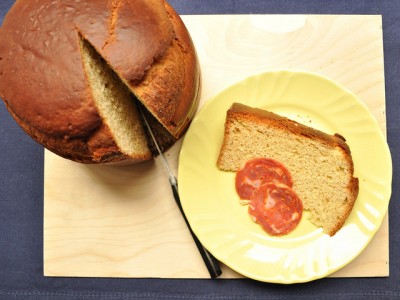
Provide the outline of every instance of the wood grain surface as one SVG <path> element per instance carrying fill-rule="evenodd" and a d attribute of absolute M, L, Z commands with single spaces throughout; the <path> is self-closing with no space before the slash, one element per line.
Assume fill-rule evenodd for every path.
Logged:
<path fill-rule="evenodd" d="M 120 167 L 83 165 L 59 158 L 46 150 L 45 157 L 44 211 L 44 276 L 113 277 L 205 278 L 209 277 L 207 271 L 174 201 L 162 164 L 158 159 L 138 165 Z M 200 107 L 222 89 L 248 76 L 270 70 L 287 69 L 311 71 L 330 78 L 350 90 L 366 104 L 379 123 L 384 134 L 386 129 L 383 56 L 381 16 L 323 15 L 204 15 L 182 17 L 191 34 L 197 50 L 201 66 L 203 83 Z M 388 221 L 386 216 L 380 229 L 370 244 L 358 258 L 331 276 L 348 277 L 385 276 L 389 275 Z M 165 154 L 173 171 L 177 172 L 180 141 Z M 223 265 L 223 278 L 239 278 L 238 274 Z"/>

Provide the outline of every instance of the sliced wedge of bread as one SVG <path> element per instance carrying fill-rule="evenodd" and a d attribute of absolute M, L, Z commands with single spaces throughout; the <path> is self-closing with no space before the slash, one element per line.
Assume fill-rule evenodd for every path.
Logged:
<path fill-rule="evenodd" d="M 219 169 L 227 171 L 236 171 L 242 167 L 246 161 L 258 157 L 267 157 L 272 158 L 284 164 L 292 175 L 294 189 L 303 202 L 304 209 L 310 211 L 310 219 L 317 227 L 322 227 L 325 233 L 332 236 L 343 226 L 353 207 L 358 194 L 358 179 L 354 177 L 354 167 L 350 150 L 343 137 L 338 134 L 330 135 L 273 113 L 263 110 L 250 107 L 236 103 L 228 110 L 226 118 L 224 137 L 217 163 Z"/>

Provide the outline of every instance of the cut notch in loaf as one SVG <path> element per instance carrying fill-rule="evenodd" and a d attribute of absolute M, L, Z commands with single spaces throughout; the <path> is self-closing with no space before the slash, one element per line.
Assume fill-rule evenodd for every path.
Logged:
<path fill-rule="evenodd" d="M 354 167 L 349 147 L 340 135 L 330 135 L 267 111 L 252 108 L 236 103 L 228 110 L 226 119 L 224 137 L 217 163 L 220 170 L 233 171 L 240 169 L 247 160 L 258 157 L 267 157 L 272 158 L 284 164 L 292 174 L 293 180 L 293 188 L 303 201 L 304 209 L 310 211 L 310 219 L 315 225 L 323 228 L 324 232 L 332 236 L 341 228 L 351 211 L 358 194 L 358 179 L 353 177 Z"/>
<path fill-rule="evenodd" d="M 85 70 L 91 89 L 92 95 L 101 116 L 114 138 L 115 142 L 122 153 L 131 158 L 140 161 L 150 159 L 151 153 L 147 144 L 147 140 L 133 96 L 128 89 L 117 76 L 89 42 L 82 38 L 80 39 L 81 53 Z"/>
<path fill-rule="evenodd" d="M 154 133 L 161 149 L 163 151 L 172 145 L 176 140 L 168 131 L 147 109 L 144 105 L 140 103 L 124 81 L 118 76 L 90 43 L 81 37 L 80 42 L 81 53 L 87 78 L 88 78 L 94 100 L 101 116 L 115 140 L 118 149 L 132 161 L 142 161 L 147 160 L 158 154 L 145 126 L 143 126 L 143 120 L 138 110 L 141 109 Z"/>

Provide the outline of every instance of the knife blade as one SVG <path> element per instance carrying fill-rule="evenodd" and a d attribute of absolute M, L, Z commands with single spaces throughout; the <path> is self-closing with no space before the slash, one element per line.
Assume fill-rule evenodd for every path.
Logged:
<path fill-rule="evenodd" d="M 193 231 L 187 218 L 182 207 L 179 195 L 178 187 L 178 183 L 176 178 L 173 174 L 165 157 L 162 152 L 153 132 L 144 113 L 143 112 L 141 107 L 138 107 L 139 111 L 141 115 L 145 126 L 157 150 L 160 159 L 168 176 L 169 181 L 173 194 L 176 203 L 183 217 L 186 224 L 202 258 L 206 266 L 211 278 L 215 279 L 219 277 L 222 273 L 222 271 L 217 260 L 201 243 Z"/>

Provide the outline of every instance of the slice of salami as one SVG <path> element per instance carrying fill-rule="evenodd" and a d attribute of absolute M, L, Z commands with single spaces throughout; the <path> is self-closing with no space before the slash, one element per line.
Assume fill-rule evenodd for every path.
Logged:
<path fill-rule="evenodd" d="M 295 192 L 289 187 L 283 184 L 275 183 L 270 182 L 259 187 L 254 193 L 249 203 L 248 211 L 254 221 L 261 225 L 264 230 L 271 235 L 275 236 L 279 236 L 287 234 L 294 230 L 300 222 L 302 216 L 303 208 L 302 202 Z"/>
<path fill-rule="evenodd" d="M 256 158 L 246 162 L 243 168 L 238 171 L 236 175 L 235 182 L 236 191 L 241 199 L 250 199 L 254 191 L 262 185 L 268 182 L 273 182 L 282 183 L 290 187 L 293 185 L 291 175 L 284 165 L 277 161 L 269 158 Z"/>

